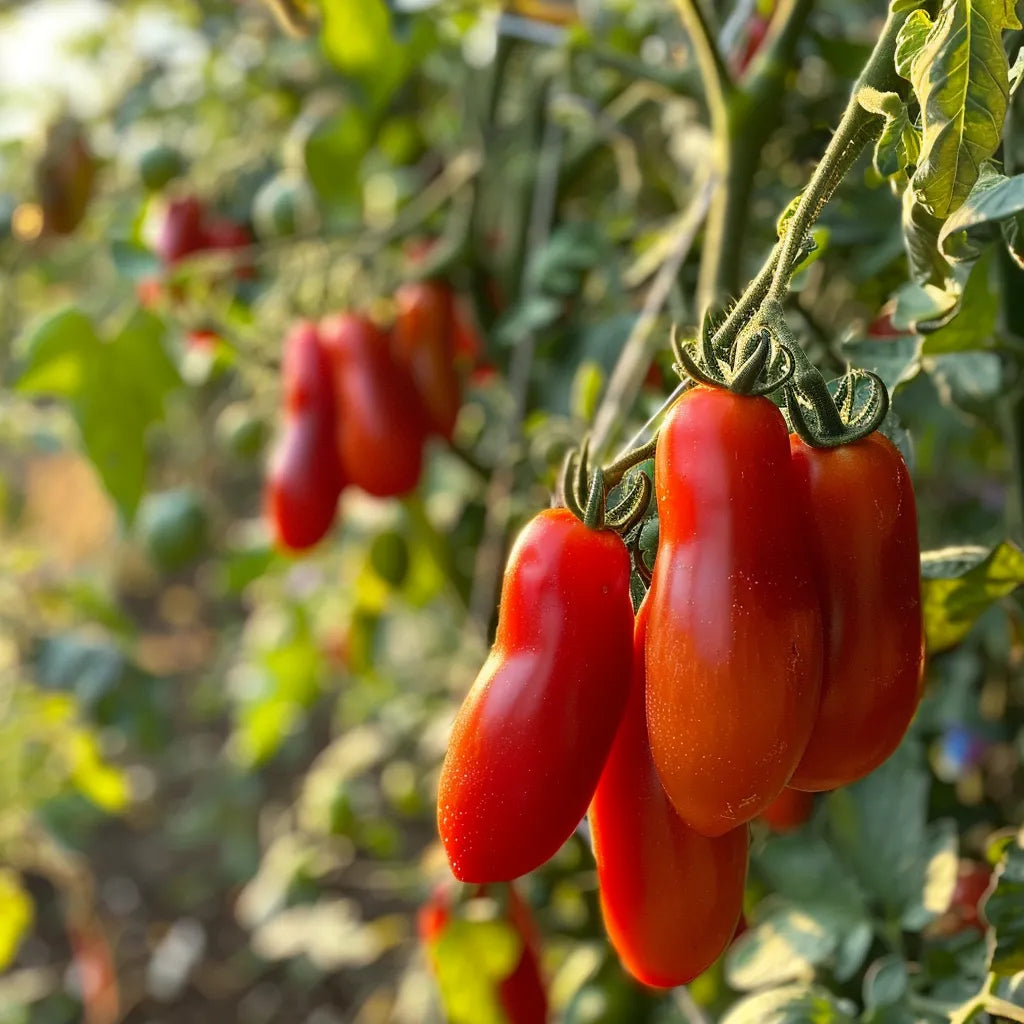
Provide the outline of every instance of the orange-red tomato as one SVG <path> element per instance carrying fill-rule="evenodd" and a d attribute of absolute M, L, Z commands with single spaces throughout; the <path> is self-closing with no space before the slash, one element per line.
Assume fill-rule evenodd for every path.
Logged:
<path fill-rule="evenodd" d="M 156 243 L 156 253 L 164 264 L 173 265 L 188 256 L 206 247 L 206 236 L 204 226 L 204 206 L 196 196 L 185 196 L 168 202 L 160 227 Z"/>
<path fill-rule="evenodd" d="M 697 834 L 680 819 L 661 786 L 650 751 L 645 703 L 645 641 L 649 604 L 646 600 L 636 619 L 632 685 L 626 711 L 601 776 L 589 813 L 598 877 L 602 912 L 607 932 L 626 969 L 641 982 L 654 987 L 672 987 L 689 982 L 717 959 L 733 937 L 742 907 L 747 860 L 748 838 L 745 824 L 715 839 Z"/>
<path fill-rule="evenodd" d="M 823 608 L 826 644 L 822 697 L 812 736 L 789 785 L 815 791 L 838 788 L 867 774 L 891 755 L 906 732 L 920 699 L 924 655 L 919 556 L 915 500 L 910 476 L 899 452 L 887 438 L 876 432 L 854 443 L 830 449 L 813 449 L 794 435 L 791 441 L 797 500 L 808 512 L 806 542 L 812 555 Z"/>
<path fill-rule="evenodd" d="M 336 411 L 328 359 L 322 347 L 314 324 L 302 321 L 292 329 L 285 342 L 283 365 L 284 398 L 286 414 L 285 428 L 272 456 L 266 489 L 266 513 L 278 545 L 291 550 L 301 550 L 313 546 L 326 534 L 334 520 L 339 496 L 345 484 L 345 473 L 335 445 Z"/>
<path fill-rule="evenodd" d="M 351 481 L 370 494 L 382 497 L 404 495 L 415 487 L 421 475 L 426 428 L 423 411 L 413 385 L 405 369 L 394 360 L 388 338 L 371 320 L 345 312 L 328 318 L 321 323 L 320 334 L 331 363 L 334 387 L 339 409 L 336 433 L 337 450 Z"/>
<path fill-rule="evenodd" d="M 409 282 L 399 288 L 395 296 L 398 311 L 392 334 L 393 347 L 397 361 L 405 367 L 414 382 L 432 430 L 450 440 L 461 402 L 460 386 L 455 367 L 453 330 L 454 326 L 453 294 L 447 285 L 438 281 Z"/>
<path fill-rule="evenodd" d="M 814 799 L 813 794 L 792 789 L 787 786 L 779 795 L 760 815 L 760 819 L 775 832 L 784 833 L 797 829 L 809 819 L 813 810 Z"/>
<path fill-rule="evenodd" d="M 630 558 L 622 539 L 611 531 L 590 529 L 565 509 L 548 509 L 536 515 L 520 534 L 509 557 L 503 582 L 495 644 L 457 716 L 441 773 L 438 802 L 438 830 L 455 876 L 466 882 L 506 881 L 532 870 L 551 857 L 570 836 L 587 810 L 622 716 L 629 690 L 633 617 L 629 594 Z"/>
<path fill-rule="evenodd" d="M 770 400 L 702 386 L 685 393 L 668 414 L 657 448 L 655 484 L 660 518 L 660 545 L 653 573 L 646 652 L 648 725 L 655 763 L 665 789 L 681 817 L 699 833 L 716 837 L 755 817 L 777 797 L 803 756 L 817 712 L 822 668 L 822 622 L 810 559 L 803 546 L 806 529 L 800 506 L 791 499 L 794 484 L 787 429 L 780 411 Z"/>

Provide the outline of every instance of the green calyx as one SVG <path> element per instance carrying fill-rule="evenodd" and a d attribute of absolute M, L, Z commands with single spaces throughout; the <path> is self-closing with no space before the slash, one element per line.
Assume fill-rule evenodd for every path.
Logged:
<path fill-rule="evenodd" d="M 784 385 L 794 372 L 795 364 L 787 347 L 780 345 L 772 331 L 762 325 L 748 328 L 726 345 L 715 344 L 714 336 L 722 318 L 709 312 L 703 317 L 698 338 L 682 343 L 674 332 L 671 341 L 676 371 L 682 379 L 688 377 L 702 384 L 726 389 L 738 394 L 753 396 L 765 395 Z"/>
<path fill-rule="evenodd" d="M 636 473 L 620 500 L 610 508 L 606 508 L 607 491 L 620 482 L 631 468 L 648 459 L 653 452 L 654 441 L 624 456 L 605 469 L 590 467 L 589 440 L 585 440 L 581 448 L 570 450 L 566 457 L 562 478 L 562 495 L 565 506 L 590 529 L 610 529 L 624 536 L 638 524 L 647 510 L 654 487 L 647 473 Z"/>

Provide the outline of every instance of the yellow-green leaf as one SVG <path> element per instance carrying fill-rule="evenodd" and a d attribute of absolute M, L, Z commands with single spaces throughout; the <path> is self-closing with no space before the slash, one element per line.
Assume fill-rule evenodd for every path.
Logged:
<path fill-rule="evenodd" d="M 9 869 L 0 868 L 0 970 L 6 968 L 14 958 L 26 931 L 31 924 L 34 915 L 32 901 L 22 886 L 18 875 Z"/>

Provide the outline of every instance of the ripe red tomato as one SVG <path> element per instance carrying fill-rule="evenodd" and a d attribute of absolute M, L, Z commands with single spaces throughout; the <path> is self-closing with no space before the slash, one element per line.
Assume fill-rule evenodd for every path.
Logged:
<path fill-rule="evenodd" d="M 300 550 L 313 546 L 327 533 L 335 517 L 337 502 L 346 480 L 335 443 L 336 418 L 329 363 L 312 322 L 301 322 L 292 329 L 285 341 L 283 375 L 286 416 L 285 429 L 271 459 L 266 491 L 266 513 L 277 543 L 284 548 Z"/>
<path fill-rule="evenodd" d="M 352 314 L 339 314 L 322 321 L 321 338 L 329 356 L 340 414 L 337 419 L 336 442 L 339 454 L 352 482 L 370 494 L 382 497 L 402 495 L 415 488 L 421 474 L 426 427 L 421 406 L 412 383 L 404 369 L 393 358 L 387 336 L 368 319 Z"/>
<path fill-rule="evenodd" d="M 392 338 L 396 360 L 405 367 L 415 385 L 432 430 L 450 440 L 461 402 L 459 379 L 455 369 L 453 337 L 454 323 L 453 296 L 449 287 L 441 281 L 409 282 L 399 288 L 395 296 L 398 307 Z"/>
<path fill-rule="evenodd" d="M 196 196 L 187 196 L 171 200 L 167 205 L 156 242 L 156 252 L 162 262 L 169 266 L 206 247 L 207 241 L 203 222 L 204 218 L 204 206 Z"/>
<path fill-rule="evenodd" d="M 776 798 L 802 757 L 815 718 L 821 681 L 822 624 L 809 556 L 803 549 L 804 523 L 792 500 L 793 476 L 786 426 L 778 408 L 766 398 L 740 396 L 719 388 L 697 387 L 683 395 L 670 411 L 657 446 L 655 485 L 660 516 L 660 545 L 653 573 L 646 652 L 648 724 L 654 760 L 666 791 L 683 820 L 703 835 L 718 836 L 753 818 Z"/>
<path fill-rule="evenodd" d="M 630 562 L 624 543 L 614 532 L 590 530 L 566 509 L 548 509 L 535 516 L 519 535 L 505 569 L 496 639 L 491 652 L 459 712 L 441 772 L 437 825 L 454 874 L 463 881 L 486 882 L 512 879 L 541 865 L 568 839 L 586 811 L 619 724 L 629 690 L 633 618 L 629 594 Z"/>
<path fill-rule="evenodd" d="M 120 1019 L 121 1002 L 116 967 L 111 946 L 98 920 L 86 919 L 78 924 L 68 923 L 67 931 L 84 1011 L 84 1024 L 111 1024 Z"/>
<path fill-rule="evenodd" d="M 626 710 L 599 782 L 589 813 L 605 928 L 626 969 L 643 984 L 665 988 L 685 984 L 711 966 L 733 937 L 742 907 L 748 848 L 747 826 L 741 826 L 717 838 L 707 838 L 693 831 L 679 818 L 663 790 L 651 755 L 646 719 L 644 655 L 649 601 L 644 602 L 637 617 L 634 636 L 633 678 Z"/>
<path fill-rule="evenodd" d="M 775 832 L 784 833 L 797 829 L 809 819 L 813 810 L 814 799 L 813 794 L 785 787 L 779 795 L 760 815 L 760 819 Z"/>
<path fill-rule="evenodd" d="M 808 511 L 806 543 L 812 556 L 822 602 L 826 644 L 821 704 L 810 741 L 789 784 L 795 788 L 816 791 L 838 788 L 867 774 L 889 757 L 904 735 L 920 700 L 924 652 L 918 538 L 914 493 L 909 473 L 896 447 L 877 431 L 858 442 L 830 449 L 812 449 L 795 435 L 790 439 L 798 502 Z"/>
<path fill-rule="evenodd" d="M 529 908 L 520 897 L 514 887 L 510 885 L 507 890 L 506 919 L 522 941 L 521 955 L 512 972 L 498 984 L 498 998 L 509 1024 L 544 1024 L 548 1019 L 548 1004 L 539 957 L 539 936 Z M 418 931 L 422 942 L 426 945 L 433 961 L 434 957 L 433 947 L 442 937 L 445 929 L 452 919 L 451 897 L 445 886 L 437 888 L 429 899 L 420 909 L 417 916 Z M 486 895 L 486 888 L 482 887 L 471 900 Z"/>

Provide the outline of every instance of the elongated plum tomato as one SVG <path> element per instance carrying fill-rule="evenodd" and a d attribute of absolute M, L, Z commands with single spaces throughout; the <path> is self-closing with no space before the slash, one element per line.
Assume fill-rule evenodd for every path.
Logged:
<path fill-rule="evenodd" d="M 773 832 L 784 833 L 796 830 L 806 822 L 812 814 L 814 799 L 813 794 L 786 787 L 772 803 L 758 816 Z"/>
<path fill-rule="evenodd" d="M 450 440 L 461 402 L 459 379 L 455 367 L 454 344 L 454 298 L 450 288 L 440 281 L 408 282 L 399 288 L 395 295 L 398 311 L 392 334 L 392 341 L 396 360 L 405 366 L 415 385 L 432 431 Z"/>
<path fill-rule="evenodd" d="M 649 601 L 644 602 L 637 617 L 634 636 L 633 680 L 625 714 L 599 781 L 589 814 L 598 873 L 601 907 L 606 929 L 626 969 L 642 983 L 656 987 L 672 987 L 689 982 L 716 960 L 733 936 L 742 907 L 748 848 L 747 826 L 741 826 L 714 839 L 692 831 L 675 812 L 662 787 L 653 762 L 647 733 L 644 657 Z"/>
<path fill-rule="evenodd" d="M 301 322 L 292 329 L 285 341 L 283 364 L 285 419 L 284 431 L 272 455 L 266 491 L 266 510 L 277 544 L 285 548 L 299 551 L 313 546 L 325 535 L 334 520 L 338 499 L 345 482 L 344 470 L 339 460 L 335 443 L 336 411 L 329 364 L 313 323 Z"/>
<path fill-rule="evenodd" d="M 911 479 L 900 453 L 888 439 L 876 432 L 857 442 L 832 449 L 813 449 L 794 435 L 791 444 L 797 496 L 808 512 L 808 539 L 823 605 L 826 646 L 821 704 L 808 747 L 789 784 L 795 788 L 816 791 L 836 788 L 866 775 L 891 755 L 904 735 L 920 700 L 924 651 L 916 506 Z"/>
<path fill-rule="evenodd" d="M 459 712 L 441 772 L 438 807 L 438 829 L 454 875 L 467 883 L 510 880 L 541 865 L 567 840 L 586 812 L 624 710 L 630 682 L 632 614 L 629 592 L 630 562 L 624 543 L 614 532 L 590 530 L 565 509 L 549 509 L 538 514 L 519 534 L 505 569 L 495 644 Z"/>
<path fill-rule="evenodd" d="M 352 482 L 370 494 L 380 497 L 404 495 L 415 487 L 421 474 L 426 427 L 421 405 L 406 371 L 393 358 L 387 337 L 371 320 L 352 314 L 339 314 L 323 320 L 320 335 L 331 361 L 335 392 L 340 412 L 337 422 L 336 442 L 339 454 Z"/>
<path fill-rule="evenodd" d="M 787 430 L 779 409 L 766 398 L 740 396 L 718 388 L 698 387 L 685 394 L 670 411 L 658 442 L 655 480 L 660 520 L 660 545 L 653 573 L 646 649 L 648 725 L 654 760 L 666 792 L 684 821 L 703 835 L 718 836 L 753 818 L 773 801 L 791 776 L 806 747 L 817 709 L 821 679 L 822 639 L 821 615 L 809 557 L 802 546 L 805 532 L 799 504 L 792 501 L 793 478 Z"/>

